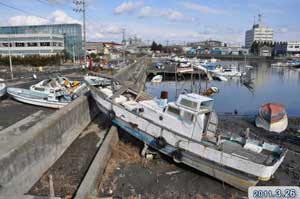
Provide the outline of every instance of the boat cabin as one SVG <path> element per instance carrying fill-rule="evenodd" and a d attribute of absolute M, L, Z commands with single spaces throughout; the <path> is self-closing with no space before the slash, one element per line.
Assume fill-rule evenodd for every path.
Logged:
<path fill-rule="evenodd" d="M 188 109 L 192 111 L 203 113 L 211 112 L 213 109 L 213 99 L 207 97 L 192 93 L 188 94 L 182 95 L 180 95 L 176 102 L 176 105 L 180 107 L 182 107 Z"/>
<path fill-rule="evenodd" d="M 213 111 L 213 99 L 203 96 L 196 94 L 181 94 L 176 102 L 171 102 L 167 103 L 164 107 L 161 107 L 159 103 L 152 100 L 148 100 L 139 102 L 139 104 L 143 110 L 143 112 L 138 114 L 140 114 L 144 117 L 149 119 L 165 127 L 178 134 L 180 134 L 189 139 L 193 139 L 199 141 L 201 141 L 203 133 L 206 132 L 210 115 Z"/>

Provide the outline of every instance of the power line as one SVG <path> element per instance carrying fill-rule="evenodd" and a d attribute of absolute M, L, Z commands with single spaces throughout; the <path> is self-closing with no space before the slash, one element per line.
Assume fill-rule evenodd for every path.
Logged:
<path fill-rule="evenodd" d="M 22 12 L 28 14 L 33 15 L 40 18 L 48 20 L 47 18 L 37 15 L 22 9 L 16 7 L 2 2 L 0 2 L 0 5 L 2 5 L 9 8 Z"/>

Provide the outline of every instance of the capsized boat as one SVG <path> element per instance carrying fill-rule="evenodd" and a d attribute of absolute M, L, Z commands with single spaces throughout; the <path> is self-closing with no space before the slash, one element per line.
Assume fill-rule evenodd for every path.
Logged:
<path fill-rule="evenodd" d="M 160 83 L 162 81 L 163 77 L 162 75 L 157 75 L 153 77 L 151 81 L 153 83 Z"/>
<path fill-rule="evenodd" d="M 255 122 L 257 127 L 260 127 L 272 132 L 276 132 L 278 133 L 282 132 L 287 128 L 288 124 L 288 119 L 284 106 L 280 104 L 272 103 L 268 103 L 261 106 L 260 110 Z"/>
<path fill-rule="evenodd" d="M 0 83 L 0 97 L 4 96 L 6 93 L 6 87 L 5 83 Z"/>
<path fill-rule="evenodd" d="M 58 109 L 63 107 L 68 104 L 72 101 L 72 98 L 62 91 L 50 93 L 50 94 L 39 92 L 33 91 L 28 89 L 14 88 L 7 88 L 7 93 L 14 99 L 21 102 L 33 105 L 46 107 L 50 108 L 54 108 Z"/>
<path fill-rule="evenodd" d="M 93 97 L 100 110 L 108 114 L 114 124 L 124 129 L 130 134 L 153 148 L 173 158 L 175 162 L 183 163 L 210 175 L 235 187 L 245 191 L 251 186 L 255 185 L 259 180 L 266 181 L 270 179 L 284 159 L 287 150 L 278 145 L 273 144 L 243 136 L 216 132 L 218 121 L 217 113 L 213 109 L 214 99 L 193 93 L 187 94 L 181 94 L 176 102 L 167 102 L 167 95 L 162 93 L 160 100 L 156 100 L 150 97 L 137 92 L 121 84 L 119 87 L 113 86 L 95 88 L 97 87 L 89 86 Z"/>

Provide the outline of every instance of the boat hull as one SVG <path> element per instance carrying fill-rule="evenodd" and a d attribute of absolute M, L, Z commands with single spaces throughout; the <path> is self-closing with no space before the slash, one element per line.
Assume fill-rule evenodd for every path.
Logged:
<path fill-rule="evenodd" d="M 0 82 L 0 96 L 0 97 L 4 96 L 6 93 L 6 88 L 5 84 L 2 84 L 2 86 Z"/>
<path fill-rule="evenodd" d="M 259 127 L 272 132 L 280 133 L 284 131 L 287 128 L 288 124 L 288 119 L 286 115 L 280 121 L 271 123 L 269 122 L 268 122 L 259 116 L 256 118 L 255 122 L 257 127 Z"/>
<path fill-rule="evenodd" d="M 243 191 L 247 191 L 250 186 L 255 186 L 259 181 L 257 177 L 244 173 L 235 171 L 229 168 L 226 168 L 221 165 L 206 160 L 198 157 L 191 153 L 184 151 L 180 151 L 181 155 L 180 162 L 185 164 L 196 169 L 213 177 L 219 180 L 237 188 Z M 169 156 L 173 158 L 175 162 L 179 163 L 174 156 L 174 152 L 178 150 L 170 145 L 165 146 L 164 148 L 160 148 L 156 143 L 156 138 L 145 133 L 137 129 L 132 128 L 131 125 L 119 119 L 114 119 L 113 122 L 115 125 L 123 129 L 128 133 L 139 140 L 143 142 L 162 153 Z"/>
<path fill-rule="evenodd" d="M 7 93 L 14 99 L 21 102 L 28 104 L 50 108 L 59 109 L 67 105 L 70 102 L 58 102 L 45 100 L 41 98 L 42 99 L 36 99 L 24 96 L 21 95 L 15 92 L 13 92 L 8 89 Z"/>

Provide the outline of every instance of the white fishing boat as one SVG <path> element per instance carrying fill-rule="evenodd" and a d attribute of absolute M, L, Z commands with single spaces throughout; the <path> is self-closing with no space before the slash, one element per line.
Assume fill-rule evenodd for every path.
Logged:
<path fill-rule="evenodd" d="M 21 102 L 33 105 L 46 107 L 50 108 L 54 108 L 58 109 L 63 107 L 72 101 L 71 97 L 66 95 L 63 92 L 61 93 L 56 92 L 48 94 L 39 92 L 32 91 L 28 89 L 14 88 L 7 88 L 7 93 L 14 99 Z"/>
<path fill-rule="evenodd" d="M 220 71 L 216 72 L 215 73 L 222 76 L 233 77 L 240 77 L 242 76 L 242 72 L 238 71 L 236 67 L 232 66 L 227 68 L 222 68 Z"/>
<path fill-rule="evenodd" d="M 6 94 L 6 87 L 5 83 L 0 83 L 0 98 Z"/>
<path fill-rule="evenodd" d="M 213 73 L 213 78 L 220 81 L 225 81 L 226 82 L 229 80 L 224 76 L 220 74 L 216 73 L 214 75 Z"/>
<path fill-rule="evenodd" d="M 181 62 L 179 63 L 179 67 L 184 68 L 191 67 L 191 63 L 187 61 L 185 62 Z"/>
<path fill-rule="evenodd" d="M 42 93 L 44 94 L 48 94 L 48 95 L 52 93 L 62 92 L 66 95 L 73 95 L 74 97 L 79 95 L 83 92 L 87 90 L 86 84 L 79 81 L 72 81 L 70 80 L 66 77 L 60 76 L 58 75 L 57 77 L 53 78 L 46 79 L 38 83 L 31 86 L 30 85 L 30 90 L 36 92 Z"/>
<path fill-rule="evenodd" d="M 99 109 L 108 114 L 114 124 L 124 129 L 130 134 L 145 143 L 145 147 L 149 146 L 171 157 L 177 162 L 183 163 L 210 175 L 242 190 L 247 190 L 249 186 L 255 185 L 259 180 L 266 181 L 270 179 L 284 159 L 286 153 L 285 149 L 277 145 L 253 139 L 247 136 L 242 137 L 237 134 L 221 134 L 216 131 L 218 122 L 218 118 L 216 113 L 213 109 L 214 99 L 193 93 L 189 94 L 181 94 L 176 102 L 168 102 L 167 95 L 164 91 L 160 100 L 156 100 L 136 92 L 123 86 L 114 91 L 109 87 L 102 87 L 96 88 L 91 85 L 90 89 Z"/>
<path fill-rule="evenodd" d="M 111 85 L 111 81 L 109 79 L 96 76 L 89 75 L 85 75 L 84 77 L 84 81 L 88 83 L 89 85 L 96 86 L 106 86 Z"/>
<path fill-rule="evenodd" d="M 151 81 L 153 83 L 158 83 L 162 82 L 163 76 L 161 75 L 157 75 L 153 77 Z"/>

